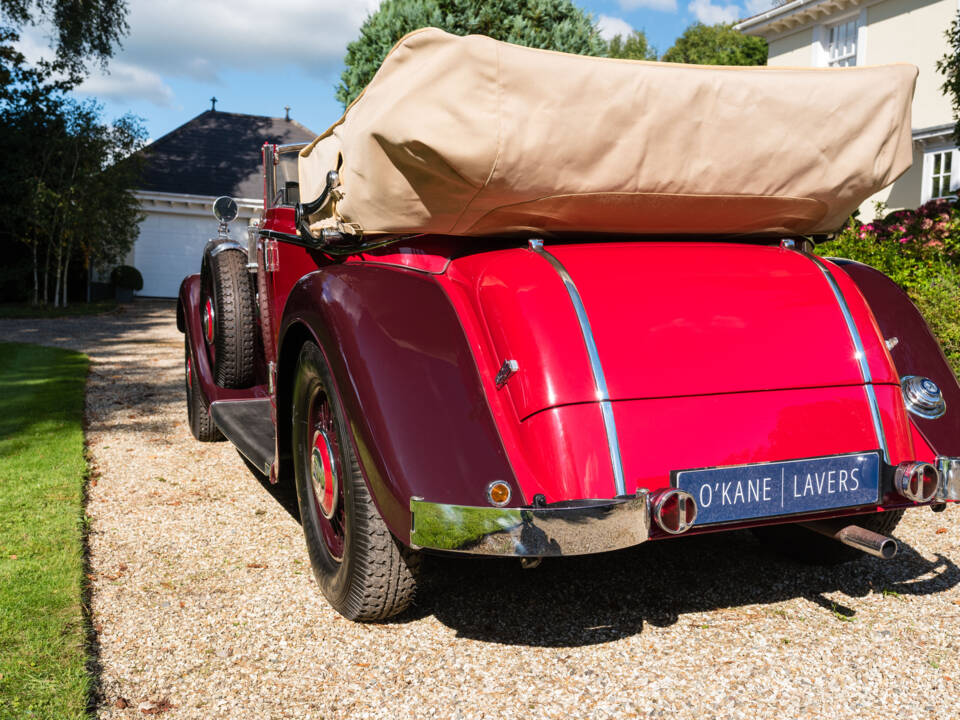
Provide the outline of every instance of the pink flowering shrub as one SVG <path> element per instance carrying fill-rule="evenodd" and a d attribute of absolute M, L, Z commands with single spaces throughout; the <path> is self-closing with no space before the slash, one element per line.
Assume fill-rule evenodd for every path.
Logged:
<path fill-rule="evenodd" d="M 894 211 L 871 223 L 861 223 L 853 217 L 834 240 L 817 246 L 819 255 L 851 258 L 872 266 L 882 271 L 905 289 L 923 313 L 956 371 L 960 370 L 960 204 L 953 200 L 940 199 L 931 201 L 916 209 Z"/>

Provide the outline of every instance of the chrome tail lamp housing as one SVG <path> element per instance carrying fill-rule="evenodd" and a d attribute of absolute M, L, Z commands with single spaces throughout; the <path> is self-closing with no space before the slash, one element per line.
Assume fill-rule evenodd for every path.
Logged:
<path fill-rule="evenodd" d="M 691 528 L 695 523 L 698 511 L 694 497 L 688 492 L 677 489 L 668 489 L 657 494 L 651 498 L 653 518 L 659 528 L 672 535 L 682 534 Z"/>
<path fill-rule="evenodd" d="M 946 411 L 946 405 L 940 389 L 936 383 L 928 378 L 910 375 L 901 378 L 901 386 L 904 402 L 909 412 L 926 419 L 935 419 L 944 415 Z"/>
<path fill-rule="evenodd" d="M 900 495 L 918 503 L 928 503 L 937 497 L 940 486 L 940 474 L 934 466 L 928 463 L 914 461 L 902 463 L 897 467 L 894 479 L 895 489 Z"/>

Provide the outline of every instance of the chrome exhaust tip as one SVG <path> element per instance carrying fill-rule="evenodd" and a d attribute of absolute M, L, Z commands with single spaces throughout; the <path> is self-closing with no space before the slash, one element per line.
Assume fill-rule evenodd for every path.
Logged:
<path fill-rule="evenodd" d="M 697 517 L 697 507 L 693 496 L 688 492 L 677 489 L 668 489 L 653 495 L 652 500 L 653 510 L 652 514 L 654 520 L 659 527 L 666 532 L 673 535 L 684 533 L 692 527 Z"/>
<path fill-rule="evenodd" d="M 915 461 L 902 463 L 896 469 L 894 481 L 894 485 L 897 492 L 908 499 L 920 503 L 927 503 L 934 499 L 939 489 L 940 481 L 940 473 L 934 466 L 928 463 Z"/>
<path fill-rule="evenodd" d="M 803 523 L 802 526 L 808 529 L 874 556 L 883 559 L 891 559 L 898 553 L 899 545 L 895 539 L 873 532 L 855 524 L 845 525 L 846 520 L 839 521 L 818 521 Z"/>

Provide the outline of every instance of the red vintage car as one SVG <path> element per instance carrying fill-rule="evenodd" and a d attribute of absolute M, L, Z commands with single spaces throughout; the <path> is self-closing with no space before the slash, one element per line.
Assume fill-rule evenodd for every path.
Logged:
<path fill-rule="evenodd" d="M 202 442 L 227 438 L 273 482 L 295 482 L 307 547 L 317 580 L 330 604 L 349 619 L 374 620 L 397 614 L 410 604 L 424 551 L 515 557 L 532 566 L 545 557 L 598 553 L 681 536 L 751 527 L 789 555 L 831 563 L 866 553 L 890 559 L 898 547 L 890 535 L 906 509 L 960 502 L 960 387 L 932 333 L 902 289 L 862 263 L 818 257 L 813 244 L 841 225 L 852 209 L 909 165 L 909 102 L 914 76 L 898 68 L 902 98 L 870 68 L 818 76 L 816 71 L 720 71 L 624 61 L 523 55 L 511 66 L 511 53 L 544 53 L 479 38 L 456 38 L 431 30 L 402 40 L 367 91 L 338 124 L 310 146 L 264 146 L 264 213 L 246 243 L 230 238 L 231 200 L 217 201 L 222 233 L 208 244 L 200 273 L 184 279 L 177 307 L 177 326 L 185 333 L 187 406 L 192 433 Z M 622 72 L 609 87 L 629 90 L 639 73 L 644 93 L 699 84 L 690 97 L 712 97 L 696 131 L 723 135 L 748 166 L 781 151 L 759 126 L 738 140 L 723 119 L 722 100 L 741 96 L 744 82 L 775 99 L 818 82 L 817 97 L 861 93 L 866 114 L 849 119 L 861 139 L 878 120 L 877 146 L 858 148 L 870 158 L 868 182 L 852 171 L 797 161 L 797 147 L 786 148 L 775 167 L 795 162 L 788 181 L 755 189 L 752 169 L 734 193 L 711 190 L 709 162 L 691 179 L 664 157 L 648 181 L 628 145 L 599 141 L 584 155 L 563 138 L 569 95 L 552 111 L 547 93 L 579 72 L 589 75 L 589 87 Z M 474 183 L 464 144 L 483 145 L 483 126 L 461 133 L 463 77 L 442 86 L 450 67 L 486 63 L 490 47 L 524 99 L 546 87 L 534 110 L 500 111 L 494 165 Z M 424 103 L 448 119 L 431 130 L 431 119 L 406 102 Z M 409 69 L 420 93 L 395 92 Z M 499 78 L 502 107 L 509 106 L 510 85 Z M 677 106 L 688 117 L 697 104 L 681 96 Z M 899 124 L 906 112 L 907 165 Z M 489 206 L 462 226 L 489 192 Z M 434 84 L 422 78 L 432 64 L 439 69 Z M 630 165 L 630 189 L 616 173 Z M 809 164 L 813 185 L 798 190 Z M 466 52 L 451 66 L 445 52 Z M 838 119 L 827 132 L 845 133 Z"/>

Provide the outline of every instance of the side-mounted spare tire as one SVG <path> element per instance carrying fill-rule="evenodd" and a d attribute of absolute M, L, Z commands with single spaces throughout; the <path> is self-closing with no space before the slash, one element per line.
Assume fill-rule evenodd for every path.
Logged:
<path fill-rule="evenodd" d="M 255 364 L 257 331 L 255 289 L 249 273 L 246 268 L 246 254 L 236 248 L 210 252 L 205 258 L 201 274 L 201 325 L 216 384 L 226 388 L 247 388 L 255 383 Z"/>

